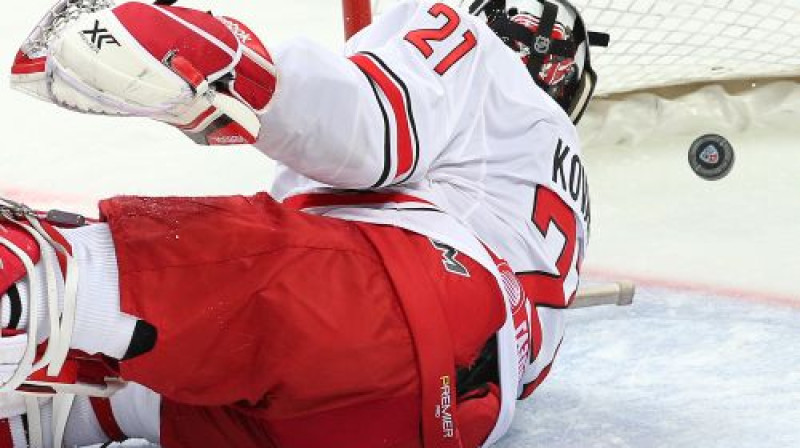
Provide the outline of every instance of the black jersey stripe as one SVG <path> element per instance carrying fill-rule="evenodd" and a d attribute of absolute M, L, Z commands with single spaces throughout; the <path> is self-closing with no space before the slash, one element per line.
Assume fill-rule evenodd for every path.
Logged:
<path fill-rule="evenodd" d="M 380 108 L 384 123 L 384 168 L 377 182 L 370 187 L 375 188 L 382 186 L 386 181 L 389 175 L 391 168 L 391 136 L 389 119 L 387 111 L 378 91 L 376 84 L 370 77 L 366 71 L 357 64 L 356 65 L 366 78 L 372 89 L 378 104 Z"/>
<path fill-rule="evenodd" d="M 371 57 L 397 84 L 400 88 L 406 101 L 406 112 L 408 116 L 409 125 L 412 132 L 414 148 L 414 162 L 410 171 L 401 179 L 394 183 L 398 184 L 405 181 L 412 177 L 418 167 L 420 151 L 420 146 L 419 137 L 414 114 L 410 92 L 407 86 L 400 76 L 399 76 L 378 56 L 371 52 L 361 52 Z"/>

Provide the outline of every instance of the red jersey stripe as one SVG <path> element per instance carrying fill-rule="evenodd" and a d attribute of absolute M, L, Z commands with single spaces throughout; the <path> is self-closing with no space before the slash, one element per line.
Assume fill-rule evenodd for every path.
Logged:
<path fill-rule="evenodd" d="M 389 74 L 379 65 L 368 56 L 363 54 L 357 54 L 349 58 L 378 85 L 388 100 L 394 115 L 396 126 L 396 149 L 397 167 L 394 179 L 399 179 L 410 173 L 415 166 L 415 152 L 410 119 L 407 108 L 409 101 L 403 92 Z"/>
<path fill-rule="evenodd" d="M 432 203 L 423 199 L 410 195 L 399 193 L 378 193 L 374 192 L 366 193 L 359 193 L 308 193 L 289 197 L 283 200 L 283 204 L 290 208 L 299 210 L 317 207 L 330 207 L 375 204 L 398 203 L 417 203 L 435 207 Z"/>

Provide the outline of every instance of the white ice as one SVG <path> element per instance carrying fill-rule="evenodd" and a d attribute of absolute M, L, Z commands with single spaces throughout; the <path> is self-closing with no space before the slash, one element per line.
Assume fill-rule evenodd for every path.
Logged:
<path fill-rule="evenodd" d="M 635 306 L 599 308 L 570 312 L 568 336 L 550 378 L 530 401 L 522 403 L 512 431 L 499 447 L 741 447 L 778 448 L 800 446 L 800 241 L 800 152 L 797 147 L 800 91 L 793 82 L 760 86 L 734 98 L 713 87 L 675 102 L 663 102 L 643 94 L 625 102 L 599 102 L 581 126 L 593 196 L 593 231 L 585 272 L 596 281 L 631 277 L 641 285 Z M 199 149 L 173 129 L 146 121 L 80 116 L 28 98 L 0 86 L 0 193 L 41 207 L 58 206 L 95 214 L 94 201 L 115 194 L 181 195 L 246 194 L 267 189 L 273 164 L 252 148 Z M 186 0 L 186 6 L 208 8 L 246 20 L 269 44 L 304 35 L 335 50 L 343 38 L 337 0 L 215 2 L 210 0 Z M 719 132 L 729 138 L 737 150 L 737 161 L 730 176 L 717 182 L 702 181 L 689 170 L 685 155 L 692 140 L 705 132 Z M 16 2 L 0 16 L 0 51 L 9 65 L 21 40 L 50 4 L 50 0 Z"/>
<path fill-rule="evenodd" d="M 714 448 L 784 448 L 800 446 L 800 346 L 798 342 L 799 308 L 752 304 L 748 301 L 646 287 L 638 293 L 635 305 L 627 309 L 603 308 L 573 311 L 567 338 L 551 376 L 529 402 L 522 404 L 512 432 L 499 446 L 505 448 L 532 447 L 565 448 L 585 447 L 604 448 L 674 448 L 691 447 Z"/>

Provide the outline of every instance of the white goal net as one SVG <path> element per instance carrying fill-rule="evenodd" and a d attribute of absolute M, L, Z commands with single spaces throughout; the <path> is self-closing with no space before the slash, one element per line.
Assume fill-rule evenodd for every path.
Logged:
<path fill-rule="evenodd" d="M 593 51 L 593 63 L 600 78 L 597 94 L 611 94 L 651 88 L 723 80 L 786 77 L 800 75 L 800 0 L 572 0 L 582 13 L 589 29 L 610 33 L 612 41 L 608 49 L 598 48 Z M 379 14 L 399 0 L 372 0 L 373 14 Z M 448 0 L 449 4 L 460 5 L 462 1 Z"/>

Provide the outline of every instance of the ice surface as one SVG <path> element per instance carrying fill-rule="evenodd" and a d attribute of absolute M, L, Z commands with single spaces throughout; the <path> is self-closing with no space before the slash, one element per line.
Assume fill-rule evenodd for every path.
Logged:
<path fill-rule="evenodd" d="M 583 447 L 674 448 L 678 447 L 761 448 L 800 447 L 800 307 L 764 305 L 743 300 L 683 293 L 665 289 L 645 288 L 639 291 L 634 306 L 626 308 L 606 307 L 571 311 L 566 339 L 550 378 L 530 400 L 521 405 L 511 433 L 498 447 L 507 448 L 530 447 L 566 448 Z"/>

